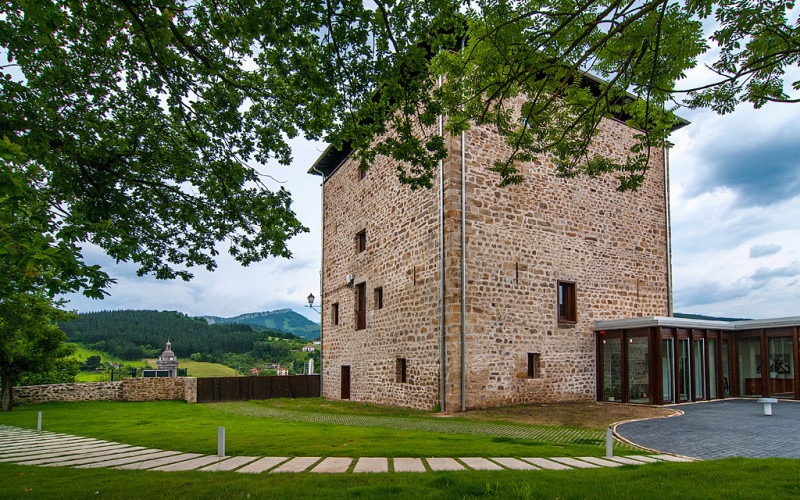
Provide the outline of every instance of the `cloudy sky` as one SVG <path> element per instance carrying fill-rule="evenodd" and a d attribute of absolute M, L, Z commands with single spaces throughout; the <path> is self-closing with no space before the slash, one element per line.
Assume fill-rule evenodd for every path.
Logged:
<path fill-rule="evenodd" d="M 770 104 L 756 111 L 748 104 L 723 117 L 709 111 L 682 110 L 678 113 L 692 123 L 673 134 L 670 167 L 674 297 L 675 312 L 753 318 L 800 316 L 800 111 L 800 104 Z M 291 308 L 317 322 L 319 315 L 305 306 L 308 293 L 319 296 L 320 244 L 320 178 L 305 173 L 326 145 L 299 140 L 294 142 L 294 162 L 291 167 L 268 165 L 260 169 L 280 181 L 293 194 L 295 211 L 311 232 L 294 238 L 289 245 L 295 257 L 291 260 L 275 259 L 242 268 L 222 250 L 218 269 L 213 274 L 198 269 L 192 282 L 166 281 L 136 277 L 134 264 L 116 265 L 97 249 L 85 248 L 86 260 L 101 264 L 118 282 L 104 301 L 94 301 L 74 294 L 68 307 L 83 312 L 100 310 L 131 309 L 177 310 L 192 315 L 232 316 L 248 312 Z M 708 73 L 699 68 L 689 74 L 686 86 L 707 81 Z M 800 79 L 800 75 L 789 75 L 790 82 Z"/>

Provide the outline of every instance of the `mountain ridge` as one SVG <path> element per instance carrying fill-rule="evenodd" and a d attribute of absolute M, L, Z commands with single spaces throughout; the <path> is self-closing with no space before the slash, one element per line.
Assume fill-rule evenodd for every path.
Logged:
<path fill-rule="evenodd" d="M 318 340 L 320 336 L 320 325 L 312 321 L 289 308 L 267 311 L 245 313 L 232 317 L 208 316 L 201 316 L 210 324 L 241 324 L 272 329 L 290 333 L 309 340 Z"/>

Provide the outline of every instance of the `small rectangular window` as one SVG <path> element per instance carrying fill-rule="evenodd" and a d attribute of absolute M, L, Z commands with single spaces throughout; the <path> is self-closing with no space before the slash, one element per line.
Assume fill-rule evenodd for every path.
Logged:
<path fill-rule="evenodd" d="M 366 234 L 366 230 L 362 230 L 361 232 L 357 233 L 356 238 L 356 245 L 357 253 L 365 252 L 366 248 L 366 241 L 367 243 Z"/>
<path fill-rule="evenodd" d="M 540 378 L 540 353 L 528 353 L 527 358 L 527 378 Z"/>
<path fill-rule="evenodd" d="M 359 181 L 364 179 L 366 176 L 367 171 L 363 169 L 359 166 L 357 169 L 357 178 Z"/>
<path fill-rule="evenodd" d="M 396 361 L 396 383 L 407 383 L 407 364 L 405 358 L 397 358 Z"/>
<path fill-rule="evenodd" d="M 332 323 L 334 325 L 338 325 L 339 323 L 339 305 L 338 303 L 334 303 L 331 307 L 331 311 Z"/>
<path fill-rule="evenodd" d="M 366 329 L 366 283 L 361 283 L 356 286 L 356 330 Z"/>
<path fill-rule="evenodd" d="M 573 323 L 577 321 L 576 288 L 575 282 L 565 282 L 559 281 L 557 287 L 558 317 L 558 321 L 564 323 Z"/>
<path fill-rule="evenodd" d="M 382 309 L 383 307 L 383 291 L 382 287 L 379 287 L 374 289 L 374 309 Z"/>

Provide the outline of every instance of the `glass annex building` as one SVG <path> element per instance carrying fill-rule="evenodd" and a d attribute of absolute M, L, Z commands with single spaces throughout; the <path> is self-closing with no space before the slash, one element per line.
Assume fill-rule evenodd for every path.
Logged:
<path fill-rule="evenodd" d="M 597 342 L 597 401 L 613 401 L 650 404 L 664 404 L 736 397 L 774 397 L 788 399 L 800 399 L 800 363 L 798 336 L 800 317 L 726 322 L 663 317 L 649 317 L 595 322 L 595 334 Z"/>

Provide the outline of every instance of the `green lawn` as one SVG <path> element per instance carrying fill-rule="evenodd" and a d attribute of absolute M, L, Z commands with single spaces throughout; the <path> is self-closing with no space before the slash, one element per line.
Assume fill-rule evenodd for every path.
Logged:
<path fill-rule="evenodd" d="M 425 473 L 342 474 L 250 474 L 199 472 L 162 472 L 35 467 L 0 464 L 0 498 L 140 498 L 243 499 L 273 498 L 310 499 L 334 498 L 397 499 L 451 499 L 491 498 L 514 499 L 706 499 L 787 499 L 800 497 L 800 461 L 773 459 L 727 459 L 715 461 L 680 464 L 657 464 L 616 468 L 566 471 L 524 471 Z"/>
<path fill-rule="evenodd" d="M 604 453 L 603 444 L 584 444 L 580 439 L 575 443 L 544 442 L 522 439 L 417 431 L 377 427 L 364 427 L 284 421 L 244 414 L 234 414 L 216 410 L 214 405 L 190 404 L 178 401 L 141 403 L 111 402 L 61 403 L 18 407 L 8 413 L 0 413 L 0 423 L 35 429 L 37 412 L 42 410 L 44 430 L 81 435 L 125 443 L 180 451 L 210 454 L 216 452 L 218 426 L 226 427 L 226 452 L 231 455 L 290 456 L 386 456 L 390 457 L 505 456 L 522 457 L 600 455 Z M 238 403 L 244 407 L 250 403 Z"/>

